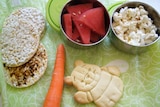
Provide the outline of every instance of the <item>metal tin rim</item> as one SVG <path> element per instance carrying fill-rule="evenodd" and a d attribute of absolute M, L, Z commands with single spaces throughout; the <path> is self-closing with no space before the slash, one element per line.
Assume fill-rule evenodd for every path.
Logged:
<path fill-rule="evenodd" d="M 144 45 L 140 45 L 140 46 L 130 44 L 120 39 L 117 35 L 114 29 L 113 28 L 112 24 L 113 20 L 111 19 L 113 19 L 113 15 L 116 11 L 116 10 L 125 6 L 126 4 L 131 3 L 142 3 L 140 4 L 145 5 L 150 7 L 157 13 L 158 13 L 153 7 L 143 2 L 135 1 L 127 1 L 129 2 L 124 2 L 126 3 L 122 4 L 116 8 L 114 10 L 112 14 L 110 19 L 110 23 L 111 29 L 116 37 L 121 41 L 126 44 L 130 46 L 137 47 L 146 47 L 151 45 L 155 43 L 160 39 L 160 35 L 158 35 L 158 38 L 152 42 L 148 44 Z"/>
<path fill-rule="evenodd" d="M 97 0 L 97 2 L 101 4 L 105 10 L 107 14 L 109 17 L 108 16 L 109 20 L 109 23 L 107 31 L 103 38 L 98 41 L 94 43 L 89 44 L 85 44 L 79 43 L 75 41 L 68 37 L 64 31 L 62 26 L 62 22 L 61 17 L 62 17 L 62 13 L 66 5 L 70 3 L 72 0 L 69 0 L 64 6 L 61 11 L 60 18 L 60 28 L 66 38 L 73 43 L 78 45 L 81 46 L 86 46 L 87 47 L 96 45 L 103 41 L 107 36 L 110 30 L 110 16 L 108 11 L 102 3 Z"/>

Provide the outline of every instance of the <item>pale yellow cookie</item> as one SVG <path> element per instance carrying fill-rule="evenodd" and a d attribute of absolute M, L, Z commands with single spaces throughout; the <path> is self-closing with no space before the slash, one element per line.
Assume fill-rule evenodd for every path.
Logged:
<path fill-rule="evenodd" d="M 106 67 L 101 67 L 101 69 L 112 74 L 113 75 L 120 76 L 120 71 L 118 67 L 114 66 L 104 66 Z"/>
<path fill-rule="evenodd" d="M 101 74 L 100 79 L 95 87 L 91 90 L 90 91 L 94 100 L 98 100 L 96 99 L 100 98 L 101 94 L 102 96 L 104 92 L 108 86 L 110 82 L 112 77 L 109 73 L 102 71 Z"/>
<path fill-rule="evenodd" d="M 119 68 L 120 72 L 125 72 L 129 69 L 129 65 L 127 61 L 119 59 L 115 59 L 117 60 L 114 60 L 108 63 L 106 66 L 115 66 Z"/>
<path fill-rule="evenodd" d="M 99 107 L 112 107 L 118 102 L 122 95 L 123 91 L 123 83 L 119 76 L 120 76 L 120 72 L 117 66 L 110 66 L 100 67 L 96 65 L 83 63 L 83 61 L 79 61 L 81 60 L 75 62 L 76 67 L 73 70 L 71 76 L 67 76 L 65 79 L 65 83 L 72 85 L 78 90 L 74 95 L 74 99 L 78 102 L 82 104 L 93 102 Z"/>
<path fill-rule="evenodd" d="M 78 92 L 74 94 L 74 97 L 76 101 L 82 104 L 84 104 L 92 102 L 93 100 L 91 93 L 88 91 L 89 92 L 79 91 Z"/>
<path fill-rule="evenodd" d="M 100 75 L 99 75 L 101 71 L 100 67 L 96 65 L 82 63 L 81 61 L 77 61 L 81 63 L 80 64 L 76 64 L 76 67 L 74 68 L 70 77 L 68 75 L 67 78 L 65 78 L 66 83 L 71 84 L 69 85 L 73 84 L 78 90 L 87 91 L 93 88 L 97 83 L 100 78 Z"/>
<path fill-rule="evenodd" d="M 100 107 L 112 107 L 114 106 L 116 102 L 119 102 L 117 101 L 121 98 L 123 89 L 123 84 L 122 80 L 118 77 L 116 76 L 112 76 L 112 80 L 111 80 L 109 85 L 99 99 L 95 100 L 95 104 L 99 106 Z"/>

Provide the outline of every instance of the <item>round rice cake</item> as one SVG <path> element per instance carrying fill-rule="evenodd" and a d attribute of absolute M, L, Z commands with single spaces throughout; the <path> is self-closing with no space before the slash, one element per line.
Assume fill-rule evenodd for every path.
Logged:
<path fill-rule="evenodd" d="M 17 10 L 10 14 L 10 16 L 6 19 L 2 28 L 2 35 L 0 36 L 1 42 L 2 61 L 6 66 L 11 67 L 16 67 L 21 65 L 25 63 L 31 59 L 34 55 L 37 50 L 40 41 L 40 37 L 45 28 L 45 20 L 43 16 L 40 11 L 35 8 L 28 7 L 26 8 L 22 8 Z"/>
<path fill-rule="evenodd" d="M 10 31 L 12 29 L 16 29 L 17 31 L 17 29 L 22 30 L 22 32 L 35 35 L 42 36 L 40 35 L 44 32 L 45 28 L 45 19 L 43 15 L 40 10 L 36 9 L 38 8 L 30 7 L 23 7 L 25 8 L 21 8 L 12 12 L 9 17 L 5 20 L 2 30 L 2 32 Z M 9 30 L 9 29 L 8 29 L 6 28 L 12 28 Z"/>
<path fill-rule="evenodd" d="M 11 67 L 16 67 L 22 65 L 27 62 L 32 58 L 30 57 L 33 57 L 37 50 L 39 43 L 39 37 L 35 36 L 25 35 L 21 36 L 21 35 L 16 36 L 18 37 L 10 37 L 9 39 L 9 36 L 4 36 L 2 37 L 4 41 L 3 40 L 1 45 L 2 45 L 1 49 L 2 55 L 2 61 L 6 66 Z"/>
<path fill-rule="evenodd" d="M 27 87 L 33 84 L 39 80 L 41 78 L 45 71 L 47 67 L 47 62 L 48 60 L 46 51 L 45 47 L 41 44 L 40 44 L 37 51 L 33 57 L 26 63 L 25 64 L 18 67 L 10 67 L 4 66 L 5 70 L 4 69 L 5 75 L 5 76 L 7 83 L 14 87 L 19 88 Z"/>

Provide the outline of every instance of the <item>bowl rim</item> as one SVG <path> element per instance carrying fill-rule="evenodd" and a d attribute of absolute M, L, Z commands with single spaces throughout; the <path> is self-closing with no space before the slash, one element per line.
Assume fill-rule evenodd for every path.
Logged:
<path fill-rule="evenodd" d="M 61 0 L 61 2 L 58 2 L 58 0 L 48 0 L 47 4 L 46 5 L 46 18 L 50 26 L 57 31 L 60 31 L 60 24 L 58 20 L 52 19 L 53 13 L 52 11 L 53 9 L 55 14 L 55 12 L 58 13 L 53 15 L 55 16 L 53 17 L 59 18 L 60 12 L 61 7 L 60 9 L 61 5 L 63 8 L 63 5 L 68 1 L 66 0 Z M 56 6 L 60 6 L 60 7 L 56 7 L 53 5 L 57 2 L 60 3 Z"/>
<path fill-rule="evenodd" d="M 96 0 L 94 1 L 97 2 L 102 6 L 103 6 L 103 7 L 105 10 L 105 11 L 107 14 L 109 21 L 108 29 L 107 29 L 105 34 L 103 38 L 102 37 L 99 41 L 92 43 L 88 44 L 84 44 L 79 42 L 77 42 L 68 37 L 64 30 L 62 26 L 62 18 L 61 20 L 63 13 L 62 15 L 64 8 L 65 10 L 65 6 L 74 1 L 72 0 L 68 0 L 64 5 L 62 9 L 61 8 L 60 19 L 60 30 L 62 31 L 63 35 L 64 36 L 70 41 L 75 44 L 79 45 L 80 46 L 84 46 L 88 47 L 96 45 L 100 43 L 106 38 L 109 33 L 111 27 L 110 24 L 110 17 L 109 12 L 105 6 L 104 5 L 104 3 L 103 5 L 100 1 Z"/>
<path fill-rule="evenodd" d="M 144 45 L 134 45 L 127 42 L 126 42 L 118 37 L 114 29 L 113 28 L 113 24 L 112 26 L 113 20 L 113 16 L 117 9 L 122 8 L 127 6 L 124 5 L 131 3 L 138 3 L 142 5 L 142 6 L 146 5 L 144 6 L 148 6 L 154 10 L 157 15 L 159 15 L 159 19 L 160 17 L 160 16 L 155 8 L 154 8 L 150 5 L 146 3 L 138 1 L 128 1 L 120 5 L 116 8 L 114 10 L 110 17 L 110 23 L 111 29 L 114 34 L 114 36 L 116 36 L 119 40 L 125 44 L 130 45 L 128 46 L 139 47 L 147 47 L 152 45 L 157 42 L 160 38 L 160 35 L 158 35 L 158 36 L 155 40 L 148 44 Z M 160 29 L 160 28 L 157 28 L 157 30 Z"/>

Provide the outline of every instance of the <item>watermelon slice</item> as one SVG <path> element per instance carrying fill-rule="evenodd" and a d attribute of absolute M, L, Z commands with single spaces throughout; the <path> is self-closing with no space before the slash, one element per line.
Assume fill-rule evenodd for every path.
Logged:
<path fill-rule="evenodd" d="M 91 30 L 81 22 L 77 20 L 73 20 L 76 27 L 80 35 L 80 36 L 82 43 L 87 44 L 91 43 L 90 42 L 90 36 Z"/>
<path fill-rule="evenodd" d="M 81 4 L 70 6 L 67 7 L 68 14 L 69 12 L 71 14 L 73 18 L 79 17 L 82 13 L 92 8 L 93 8 L 93 4 L 91 3 L 87 3 L 85 4 Z"/>
<path fill-rule="evenodd" d="M 79 18 L 79 20 L 85 24 L 87 26 L 93 31 L 97 33 L 102 36 L 104 36 L 106 32 L 105 29 L 105 24 L 104 13 L 104 9 L 101 7 L 96 7 L 98 8 L 94 8 L 87 11 L 82 14 Z"/>
<path fill-rule="evenodd" d="M 64 30 L 68 37 L 72 39 L 72 23 L 71 14 L 65 14 L 62 16 L 63 20 Z"/>
<path fill-rule="evenodd" d="M 73 28 L 72 40 L 76 41 L 79 37 L 80 35 L 76 27 Z"/>
<path fill-rule="evenodd" d="M 99 36 L 100 35 L 92 31 L 91 34 L 91 40 L 89 40 L 93 43 L 94 43 L 100 40 L 102 38 Z"/>

